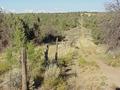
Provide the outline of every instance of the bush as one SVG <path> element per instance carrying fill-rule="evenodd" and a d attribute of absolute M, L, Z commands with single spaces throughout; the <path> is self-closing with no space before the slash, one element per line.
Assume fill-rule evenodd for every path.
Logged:
<path fill-rule="evenodd" d="M 79 58 L 79 64 L 81 67 L 88 66 L 98 68 L 100 67 L 95 63 L 97 62 L 91 61 L 86 61 L 81 55 Z"/>
<path fill-rule="evenodd" d="M 64 56 L 60 58 L 58 62 L 59 62 L 60 65 L 70 65 L 72 62 L 73 56 L 73 52 L 69 51 L 69 53 L 68 53 Z"/>
<path fill-rule="evenodd" d="M 55 42 L 57 37 L 58 37 L 58 40 L 61 41 L 64 37 L 63 33 L 61 33 L 63 32 L 59 30 L 56 26 L 50 24 L 42 27 L 41 26 L 42 31 L 41 29 L 42 37 L 42 42 L 47 43 Z"/>
<path fill-rule="evenodd" d="M 54 90 L 59 82 L 60 70 L 56 65 L 50 65 L 46 71 L 45 70 L 44 79 L 44 83 L 43 87 L 44 89 L 42 90 L 52 90 L 50 89 Z"/>
<path fill-rule="evenodd" d="M 86 28 L 91 29 L 91 35 L 93 38 L 93 40 L 95 44 L 99 44 L 102 43 L 103 39 L 102 33 L 102 29 L 101 31 L 99 25 L 100 20 L 98 19 L 100 19 L 99 14 L 94 14 L 93 12 L 93 16 L 91 13 L 91 16 L 85 15 L 83 17 L 83 26 Z"/>
<path fill-rule="evenodd" d="M 29 43 L 27 44 L 28 50 L 27 48 L 28 60 L 28 67 L 29 67 L 28 71 L 30 75 L 30 77 L 34 78 L 39 77 L 41 77 L 42 76 L 44 71 L 45 71 L 44 63 L 43 54 L 43 50 L 40 48 L 35 49 L 35 45 L 33 43 Z"/>
<path fill-rule="evenodd" d="M 108 12 L 103 15 L 101 26 L 103 33 L 102 32 L 103 36 L 104 43 L 108 46 L 108 50 L 106 51 L 111 51 L 118 50 L 119 47 L 120 49 L 120 42 L 119 44 L 120 38 L 120 27 L 119 29 L 120 25 L 120 20 L 119 22 L 120 16 L 120 12 L 119 14 L 120 10 L 120 0 L 114 0 L 114 1 L 107 4 L 107 8 Z"/>
<path fill-rule="evenodd" d="M 10 29 L 9 29 L 6 21 L 7 21 L 5 17 L 5 15 L 1 10 L 0 8 L 0 51 L 3 51 L 10 43 L 10 31 L 11 33 Z"/>
<path fill-rule="evenodd" d="M 8 63 L 4 61 L 0 62 L 0 75 L 1 75 L 9 70 L 10 70 L 10 68 L 9 63 Z"/>
<path fill-rule="evenodd" d="M 55 90 L 68 90 L 68 87 L 66 83 L 64 82 L 62 82 L 57 85 L 57 89 Z"/>

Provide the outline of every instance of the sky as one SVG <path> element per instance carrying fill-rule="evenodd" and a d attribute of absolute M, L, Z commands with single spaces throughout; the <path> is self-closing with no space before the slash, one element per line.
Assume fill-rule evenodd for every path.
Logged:
<path fill-rule="evenodd" d="M 94 11 L 98 11 L 100 12 L 105 11 L 104 6 L 105 3 L 111 0 L 0 0 L 0 7 L 1 7 L 6 10 L 9 11 L 18 13 L 27 12 L 71 12 L 86 11 L 90 11 L 90 12 Z"/>

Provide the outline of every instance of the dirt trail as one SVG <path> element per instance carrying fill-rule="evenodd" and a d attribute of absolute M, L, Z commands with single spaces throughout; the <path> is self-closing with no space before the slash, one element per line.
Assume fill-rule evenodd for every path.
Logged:
<path fill-rule="evenodd" d="M 89 36 L 88 35 L 89 38 L 86 38 L 84 35 L 85 35 L 86 31 L 85 33 L 82 29 L 82 34 L 84 34 L 82 37 L 81 36 L 82 40 L 80 39 L 82 46 L 84 46 L 84 47 L 82 47 L 84 50 L 85 53 L 86 49 L 86 48 L 90 50 L 89 52 L 91 52 L 91 54 L 89 54 L 87 59 L 90 60 L 91 60 L 95 61 L 98 66 L 99 66 L 101 70 L 105 75 L 108 79 L 109 80 L 109 84 L 110 82 L 111 84 L 117 86 L 115 87 L 120 87 L 120 70 L 117 69 L 107 65 L 107 64 L 104 63 L 102 59 L 104 59 L 102 57 L 98 57 L 97 52 L 98 54 L 97 49 L 101 50 L 100 49 L 100 48 L 93 43 L 92 40 L 89 39 L 91 37 Z M 85 44 L 85 40 L 87 43 L 88 47 L 85 47 L 86 42 Z M 92 49 L 89 49 L 90 48 Z"/>
<path fill-rule="evenodd" d="M 115 84 L 115 86 L 120 87 L 120 71 L 119 71 L 116 69 L 107 65 L 100 60 L 96 60 L 96 62 L 99 66 L 101 70 L 105 73 L 106 77 L 110 80 L 111 83 Z"/>
<path fill-rule="evenodd" d="M 77 47 L 80 49 L 80 53 L 77 49 L 73 48 L 77 51 L 75 52 L 78 52 L 84 56 L 86 60 L 87 59 L 88 61 L 92 60 L 90 61 L 95 61 L 96 63 L 100 68 L 103 73 L 107 78 L 110 84 L 111 84 L 111 88 L 114 84 L 115 87 L 120 87 L 120 70 L 117 69 L 107 65 L 107 64 L 104 63 L 102 59 L 103 59 L 102 57 L 98 57 L 98 53 L 97 55 L 98 51 L 97 51 L 99 48 L 99 52 L 102 51 L 99 47 L 94 44 L 91 37 L 90 32 L 88 32 L 88 30 L 84 28 L 80 29 L 81 28 L 74 28 L 78 31 L 74 32 L 76 31 L 74 30 L 69 31 L 69 33 L 67 33 L 67 38 L 69 38 L 67 42 L 66 43 L 65 45 L 64 43 L 59 45 L 59 53 L 60 51 L 59 55 L 61 55 L 58 57 L 64 56 L 66 52 L 67 54 L 71 48 L 69 45 L 73 42 L 75 44 L 72 46 Z M 76 78 L 76 82 L 75 82 L 77 86 L 76 87 L 80 86 L 79 85 L 80 79 L 79 80 L 80 73 L 78 61 L 79 56 L 78 58 L 77 56 L 77 58 L 73 60 L 74 65 L 70 68 L 72 68 L 72 71 L 70 72 L 75 72 L 77 76 Z M 53 57 L 54 55 L 51 54 L 53 53 L 55 49 L 53 45 L 50 50 L 52 52 L 48 52 L 52 55 L 49 56 Z M 77 90 L 77 88 L 75 89 Z"/>

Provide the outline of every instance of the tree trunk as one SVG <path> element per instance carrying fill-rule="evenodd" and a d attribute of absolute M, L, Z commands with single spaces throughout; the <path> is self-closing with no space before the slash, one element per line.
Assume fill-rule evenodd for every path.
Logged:
<path fill-rule="evenodd" d="M 24 46 L 21 51 L 21 57 L 22 71 L 22 90 L 28 90 L 27 85 L 27 57 L 26 48 Z"/>

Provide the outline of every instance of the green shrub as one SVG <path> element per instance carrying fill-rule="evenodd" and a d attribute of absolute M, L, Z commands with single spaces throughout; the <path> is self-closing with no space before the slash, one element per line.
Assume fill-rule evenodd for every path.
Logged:
<path fill-rule="evenodd" d="M 97 14 L 89 16 L 88 15 L 84 15 L 83 18 L 83 26 L 86 28 L 91 29 L 91 35 L 93 38 L 94 43 L 97 44 L 102 43 L 103 38 L 102 34 L 102 30 L 101 32 L 99 25 L 100 20 L 99 19 L 99 15 Z"/>
<path fill-rule="evenodd" d="M 1 75 L 9 70 L 10 70 L 11 67 L 8 65 L 10 64 L 4 61 L 3 61 L 1 62 L 0 63 L 0 75 Z"/>
<path fill-rule="evenodd" d="M 29 74 L 32 75 L 30 76 L 34 78 L 37 77 L 42 76 L 45 69 L 44 64 L 44 59 L 42 58 L 43 56 L 43 50 L 40 48 L 35 49 L 35 45 L 32 43 L 28 43 L 27 46 L 28 47 L 27 52 L 28 56 L 28 60 Z"/>

